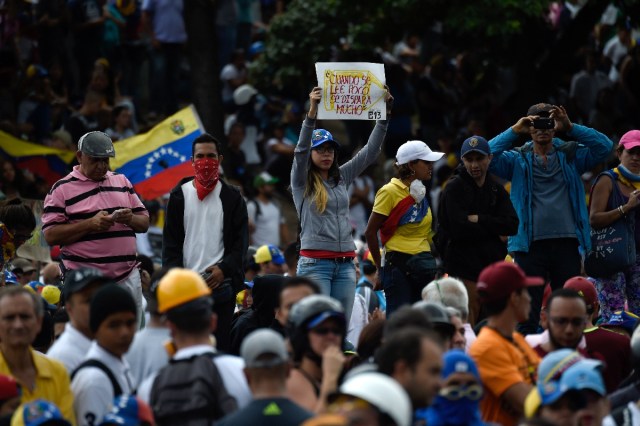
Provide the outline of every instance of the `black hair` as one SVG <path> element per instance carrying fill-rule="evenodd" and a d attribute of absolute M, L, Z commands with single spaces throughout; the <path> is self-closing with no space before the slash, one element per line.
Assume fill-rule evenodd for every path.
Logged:
<path fill-rule="evenodd" d="M 377 319 L 371 321 L 363 328 L 359 338 L 357 347 L 359 356 L 364 360 L 368 359 L 373 356 L 376 350 L 380 347 L 382 340 L 385 322 L 383 319 Z"/>
<path fill-rule="evenodd" d="M 211 299 L 208 295 L 199 298 L 178 306 L 167 311 L 166 315 L 167 319 L 173 323 L 178 330 L 190 334 L 198 334 L 211 331 L 210 330 L 212 312 L 213 314 Z"/>
<path fill-rule="evenodd" d="M 489 301 L 482 304 L 484 310 L 487 316 L 492 316 L 497 315 L 501 313 L 506 309 L 508 301 L 509 301 L 510 295 L 506 297 L 498 300 Z M 480 299 L 485 297 L 484 291 L 478 289 L 478 295 Z"/>
<path fill-rule="evenodd" d="M 406 179 L 414 175 L 415 175 L 415 170 L 411 169 L 409 165 L 417 164 L 416 163 L 421 160 L 414 160 L 404 164 L 398 165 L 394 165 L 396 169 L 396 174 L 397 178 L 401 180 Z"/>
<path fill-rule="evenodd" d="M 432 329 L 432 324 L 427 315 L 424 311 L 412 308 L 411 306 L 403 306 L 394 312 L 386 321 L 384 329 L 384 336 L 389 337 L 402 330 L 408 327 L 415 327 L 424 330 L 428 330 Z"/>
<path fill-rule="evenodd" d="M 583 297 L 576 291 L 572 289 L 566 288 L 560 288 L 560 289 L 553 291 L 549 297 L 546 304 L 545 311 L 549 311 L 553 300 L 557 298 L 575 299 L 579 299 L 584 303 L 586 308 L 586 303 Z"/>
<path fill-rule="evenodd" d="M 403 360 L 409 368 L 413 368 L 421 359 L 422 345 L 422 340 L 429 337 L 426 331 L 417 327 L 408 327 L 394 333 L 391 336 L 387 337 L 382 345 L 375 353 L 375 359 L 379 372 L 391 376 L 395 370 L 395 366 L 398 361 Z"/>
<path fill-rule="evenodd" d="M 153 275 L 155 270 L 154 265 L 152 259 L 145 255 L 139 254 L 136 257 L 136 261 L 140 263 L 140 268 L 145 271 L 149 273 L 149 277 Z"/>
<path fill-rule="evenodd" d="M 18 198 L 14 198 L 0 203 L 0 222 L 4 223 L 6 227 L 12 230 L 20 228 L 24 228 L 31 231 L 35 229 L 36 225 L 36 220 L 33 212 L 31 208 L 22 202 L 22 200 Z"/>
<path fill-rule="evenodd" d="M 284 258 L 287 265 L 292 264 L 296 264 L 299 257 L 297 242 L 292 242 L 286 247 L 283 253 Z"/>
<path fill-rule="evenodd" d="M 298 276 L 294 277 L 288 277 L 284 282 L 281 288 L 280 293 L 282 293 L 285 289 L 289 288 L 293 288 L 301 286 L 306 286 L 310 288 L 314 294 L 321 294 L 321 290 L 318 284 L 310 278 L 302 276 Z"/>
<path fill-rule="evenodd" d="M 114 107 L 112 111 L 112 119 L 114 120 L 119 116 L 122 111 L 126 110 L 130 110 L 129 106 L 125 105 L 119 105 L 115 107 Z"/>
<path fill-rule="evenodd" d="M 371 275 L 375 273 L 377 269 L 374 264 L 370 261 L 366 260 L 362 260 L 362 271 L 364 275 Z"/>
<path fill-rule="evenodd" d="M 55 329 L 53 316 L 45 308 L 47 304 L 46 300 L 40 297 L 41 301 L 37 302 L 43 306 L 44 313 L 42 317 L 42 323 L 40 331 L 36 336 L 32 344 L 33 348 L 43 353 L 46 353 L 53 343 L 55 338 Z"/>
<path fill-rule="evenodd" d="M 192 158 L 195 154 L 195 145 L 202 143 L 215 143 L 218 155 L 222 155 L 222 145 L 220 141 L 208 133 L 203 133 L 194 139 L 192 146 Z"/>

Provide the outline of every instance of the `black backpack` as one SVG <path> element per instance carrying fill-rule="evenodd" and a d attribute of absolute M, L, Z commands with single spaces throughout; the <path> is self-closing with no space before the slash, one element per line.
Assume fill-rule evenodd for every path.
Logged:
<path fill-rule="evenodd" d="M 227 392 L 219 372 L 213 360 L 219 353 L 207 353 L 180 360 L 171 360 L 170 364 L 161 369 L 154 381 L 151 391 L 150 404 L 154 414 L 157 426 L 210 426 L 213 421 L 221 418 L 237 410 L 237 403 L 234 397 Z"/>

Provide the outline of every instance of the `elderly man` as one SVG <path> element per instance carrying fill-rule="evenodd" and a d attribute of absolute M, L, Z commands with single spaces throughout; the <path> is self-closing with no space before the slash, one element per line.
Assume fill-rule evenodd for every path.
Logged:
<path fill-rule="evenodd" d="M 59 407 L 65 418 L 70 419 L 75 424 L 73 406 L 74 399 L 70 386 L 69 377 L 63 365 L 57 361 L 48 358 L 44 355 L 33 350 L 31 346 L 40 331 L 44 314 L 43 307 L 40 297 L 19 286 L 13 286 L 0 289 L 0 374 L 13 376 L 21 385 L 21 402 L 25 403 L 39 399 L 45 399 L 55 404 Z"/>
<path fill-rule="evenodd" d="M 105 133 L 95 131 L 87 133 L 80 138 L 76 155 L 78 164 L 71 173 L 56 183 L 45 199 L 42 219 L 45 239 L 49 245 L 61 245 L 61 268 L 64 272 L 90 266 L 99 270 L 107 277 L 116 281 L 132 293 L 138 310 L 138 319 L 142 317 L 142 294 L 140 274 L 137 266 L 135 233 L 145 233 L 149 226 L 148 212 L 136 194 L 130 181 L 122 175 L 109 171 L 109 158 L 116 156 L 113 143 Z"/>

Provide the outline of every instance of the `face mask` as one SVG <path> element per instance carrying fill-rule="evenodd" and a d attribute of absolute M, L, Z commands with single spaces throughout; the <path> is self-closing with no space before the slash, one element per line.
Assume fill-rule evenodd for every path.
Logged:
<path fill-rule="evenodd" d="M 472 400 L 466 397 L 455 400 L 451 400 L 439 395 L 435 399 L 431 408 L 434 410 L 441 419 L 446 419 L 447 424 L 466 425 L 480 424 L 479 404 L 479 400 Z M 444 424 L 445 422 L 440 422 Z"/>
<path fill-rule="evenodd" d="M 410 185 L 410 194 L 414 199 L 417 204 L 421 202 L 424 198 L 426 194 L 426 188 L 422 182 L 420 180 L 416 179 L 417 180 L 412 181 Z"/>
<path fill-rule="evenodd" d="M 202 200 L 214 189 L 219 179 L 219 163 L 218 159 L 206 158 L 194 160 L 195 180 L 195 185 L 198 194 L 198 198 Z"/>

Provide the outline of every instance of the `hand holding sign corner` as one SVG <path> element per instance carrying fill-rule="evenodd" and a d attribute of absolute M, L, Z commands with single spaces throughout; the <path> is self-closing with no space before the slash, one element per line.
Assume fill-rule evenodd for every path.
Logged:
<path fill-rule="evenodd" d="M 322 91 L 322 101 L 318 106 L 318 119 L 348 119 L 371 120 L 383 120 L 387 118 L 387 112 L 392 104 L 393 99 L 388 92 L 388 88 L 385 84 L 384 68 L 383 64 L 365 63 L 316 63 L 316 72 L 318 80 L 318 85 Z"/>

